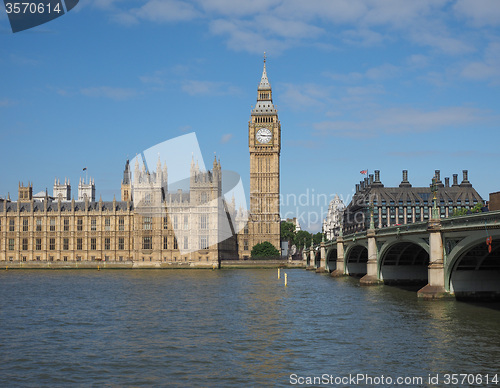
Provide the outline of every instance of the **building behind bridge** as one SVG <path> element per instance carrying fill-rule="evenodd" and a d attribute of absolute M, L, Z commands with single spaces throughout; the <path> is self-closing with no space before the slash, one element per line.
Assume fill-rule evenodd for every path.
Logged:
<path fill-rule="evenodd" d="M 380 178 L 380 171 L 375 169 L 375 175 L 371 174 L 356 186 L 355 193 L 350 203 L 344 211 L 343 232 L 347 234 L 365 230 L 369 228 L 370 222 L 370 207 L 373 207 L 374 224 L 377 229 L 389 226 L 409 224 L 422 221 L 426 221 L 432 216 L 433 196 L 430 186 L 420 187 L 413 187 L 408 178 L 408 171 L 403 169 L 402 180 L 398 187 L 385 187 Z M 442 183 L 439 170 L 435 170 L 435 175 L 437 187 L 437 204 L 439 208 L 441 218 L 446 218 L 463 209 L 471 209 L 479 203 L 484 203 L 483 199 L 472 186 L 468 179 L 468 171 L 464 169 L 462 182 L 458 184 L 458 174 L 454 174 L 451 185 L 448 177 Z"/>

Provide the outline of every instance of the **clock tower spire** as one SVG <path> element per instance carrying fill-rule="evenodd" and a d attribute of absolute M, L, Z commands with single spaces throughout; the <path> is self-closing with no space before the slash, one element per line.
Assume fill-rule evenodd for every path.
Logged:
<path fill-rule="evenodd" d="M 251 116 L 248 124 L 249 138 L 250 168 L 250 211 L 248 225 L 248 244 L 240 244 L 248 247 L 247 252 L 240 250 L 240 257 L 249 255 L 254 245 L 265 241 L 272 243 L 280 252 L 280 205 L 279 201 L 280 185 L 280 159 L 281 137 L 281 125 L 272 98 L 272 89 L 267 74 L 265 52 L 262 76 L 257 91 L 257 103 L 251 112 Z"/>

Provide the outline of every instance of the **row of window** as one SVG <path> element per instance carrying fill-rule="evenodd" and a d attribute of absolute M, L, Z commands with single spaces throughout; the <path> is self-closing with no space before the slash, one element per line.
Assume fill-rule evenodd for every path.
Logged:
<path fill-rule="evenodd" d="M 208 220 L 208 215 L 203 214 L 199 216 L 199 228 L 204 230 L 208 229 L 209 225 Z M 153 221 L 151 217 L 143 217 L 143 230 L 152 230 Z M 183 229 L 188 231 L 189 227 L 189 218 L 186 214 L 183 218 Z M 179 218 L 176 214 L 173 218 L 173 229 L 179 229 Z M 168 229 L 169 221 L 169 217 L 163 217 L 163 229 Z"/>
<path fill-rule="evenodd" d="M 37 217 L 35 220 L 35 231 L 43 231 L 43 218 Z M 29 217 L 22 217 L 22 231 L 29 231 Z M 49 231 L 56 231 L 56 217 L 51 217 L 48 222 L 49 226 Z M 63 217 L 63 231 L 70 231 L 70 221 L 69 217 Z M 104 222 L 104 231 L 111 231 L 111 217 L 105 217 Z M 119 217 L 118 222 L 118 231 L 125 231 L 125 221 L 124 217 Z M 95 231 L 97 230 L 97 218 L 92 216 L 90 224 L 90 230 Z M 8 231 L 13 232 L 15 231 L 15 218 L 10 218 L 8 225 Z M 83 217 L 77 218 L 76 229 L 78 231 L 83 231 Z M 1 219 L 0 220 L 0 231 L 2 230 Z"/>
<path fill-rule="evenodd" d="M 199 220 L 199 228 L 205 230 L 209 227 L 209 215 L 200 215 Z M 153 222 L 152 217 L 143 217 L 143 230 L 152 230 Z M 43 231 L 43 218 L 35 218 L 35 231 Z M 29 231 L 29 218 L 25 216 L 22 220 L 22 231 L 26 232 Z M 104 217 L 104 231 L 111 231 L 111 217 Z M 76 221 L 76 231 L 84 231 L 83 218 L 79 217 Z M 49 231 L 56 231 L 56 218 L 52 216 L 49 220 Z M 90 231 L 97 231 L 97 217 L 92 217 L 90 220 Z M 63 219 L 63 231 L 70 231 L 70 220 L 68 216 Z M 119 217 L 118 222 L 118 231 L 125 231 L 125 221 L 124 217 Z M 15 231 L 15 219 L 9 219 L 8 227 L 8 231 L 13 232 Z M 183 217 L 183 230 L 189 230 L 189 219 L 187 215 Z M 179 219 L 176 214 L 173 218 L 173 225 L 174 229 L 179 229 Z M 168 230 L 168 217 L 163 217 L 163 228 Z M 0 220 L 0 232 L 2 229 L 1 218 Z"/>
<path fill-rule="evenodd" d="M 42 251 L 42 238 L 35 238 L 35 251 Z M 28 238 L 23 238 L 21 241 L 21 249 L 26 252 L 29 248 Z M 56 250 L 56 238 L 49 238 L 48 249 L 50 250 Z M 125 239 L 120 237 L 118 239 L 118 243 L 117 250 L 125 250 Z M 62 242 L 62 250 L 70 250 L 69 238 L 64 238 Z M 76 250 L 83 250 L 83 238 L 76 238 Z M 90 250 L 97 250 L 97 238 L 90 238 Z M 111 238 L 104 238 L 104 250 L 111 250 Z M 8 241 L 8 250 L 12 251 L 15 250 L 15 239 L 11 238 Z"/>
<path fill-rule="evenodd" d="M 178 262 L 188 262 L 188 257 L 180 257 Z M 122 262 L 127 259 L 120 255 L 117 261 Z M 108 256 L 105 256 L 104 259 L 105 262 L 111 261 L 112 258 Z M 37 256 L 32 261 L 41 261 L 41 256 Z M 49 256 L 48 261 L 54 262 L 54 256 Z M 76 256 L 76 261 L 79 262 L 83 260 L 80 256 Z M 90 261 L 97 261 L 95 256 L 90 256 Z M 21 260 L 26 262 L 28 258 L 26 256 L 22 256 Z M 63 256 L 63 261 L 66 262 L 68 261 L 68 256 Z M 14 257 L 11 256 L 7 259 L 10 261 L 14 261 Z M 209 263 L 209 257 L 207 255 L 204 260 Z M 199 256 L 197 261 L 201 262 L 203 257 Z M 173 257 L 173 261 L 177 263 L 177 257 Z M 162 261 L 167 262 L 167 257 L 164 257 Z M 152 262 L 152 257 L 149 257 L 149 261 Z M 142 261 L 144 262 L 146 258 L 142 257 Z"/>
<path fill-rule="evenodd" d="M 200 236 L 199 239 L 198 249 L 209 249 L 209 240 L 208 236 Z M 149 250 L 153 249 L 152 244 L 152 236 L 143 237 L 143 244 L 142 248 L 145 250 Z M 29 243 L 28 238 L 23 238 L 21 241 L 21 250 L 25 251 L 29 250 Z M 64 238 L 62 241 L 62 250 L 70 250 L 70 238 Z M 48 250 L 56 250 L 56 238 L 50 238 L 48 242 Z M 8 238 L 8 251 L 15 251 L 15 238 Z M 42 238 L 35 238 L 35 251 L 42 251 Z M 111 238 L 104 238 L 103 250 L 111 250 Z M 118 240 L 117 250 L 125 250 L 125 239 L 121 237 Z M 76 250 L 83 250 L 83 238 L 76 238 Z M 97 250 L 97 238 L 90 238 L 90 250 Z M 186 235 L 183 240 L 183 249 L 189 249 L 189 240 Z M 163 236 L 163 249 L 168 249 L 169 245 L 167 236 Z M 174 237 L 173 244 L 173 250 L 179 249 L 177 238 Z"/>
<path fill-rule="evenodd" d="M 408 200 L 406 203 L 407 206 L 418 206 L 427 205 L 430 203 L 428 202 L 433 203 L 433 201 L 423 200 L 423 202 L 416 200 L 413 202 Z M 449 198 L 448 203 L 450 205 L 455 205 L 460 206 L 462 203 L 461 199 L 459 199 L 455 202 Z M 462 202 L 466 205 L 469 205 L 471 200 L 467 199 Z M 383 200 L 379 203 L 383 206 L 387 205 L 387 201 Z M 398 201 L 398 205 L 400 206 L 404 205 L 404 201 L 399 200 L 401 201 Z M 374 199 L 373 204 L 373 205 L 377 206 L 379 201 L 375 200 Z M 395 201 L 391 200 L 390 202 L 389 200 L 389 205 L 395 205 Z M 439 203 L 444 204 L 446 201 L 442 199 L 440 199 Z M 475 199 L 471 202 L 475 205 L 478 201 Z"/>
<path fill-rule="evenodd" d="M 149 250 L 153 249 L 152 244 L 152 236 L 144 236 L 143 239 L 142 250 Z M 199 239 L 198 249 L 209 249 L 209 240 L 208 236 L 200 236 Z M 168 238 L 167 236 L 163 236 L 163 249 L 165 250 L 169 249 Z M 186 235 L 183 239 L 183 249 L 189 249 L 189 239 Z M 179 249 L 177 237 L 174 237 L 173 242 L 173 249 L 175 250 Z"/>

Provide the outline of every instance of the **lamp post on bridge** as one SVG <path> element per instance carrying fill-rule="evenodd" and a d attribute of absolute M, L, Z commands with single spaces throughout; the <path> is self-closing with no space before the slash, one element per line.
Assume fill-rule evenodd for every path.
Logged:
<path fill-rule="evenodd" d="M 373 230 L 375 229 L 374 218 L 374 208 L 373 201 L 371 201 L 369 206 L 370 218 L 370 222 L 369 229 Z"/>
<path fill-rule="evenodd" d="M 433 203 L 432 214 L 431 218 L 434 219 L 439 219 L 440 217 L 439 213 L 439 209 L 437 205 L 437 194 L 438 190 L 437 179 L 435 175 L 432 179 L 432 182 L 430 186 L 431 191 L 433 194 Z"/>

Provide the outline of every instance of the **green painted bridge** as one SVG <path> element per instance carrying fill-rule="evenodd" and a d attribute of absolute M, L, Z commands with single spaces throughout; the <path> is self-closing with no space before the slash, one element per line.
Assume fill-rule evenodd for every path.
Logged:
<path fill-rule="evenodd" d="M 303 258 L 306 268 L 322 272 L 330 272 L 332 276 L 359 276 L 361 285 L 390 284 L 425 284 L 418 292 L 418 296 L 425 299 L 437 299 L 445 297 L 495 299 L 500 299 L 500 211 L 495 211 L 443 219 L 432 219 L 428 221 L 379 229 L 371 228 L 364 232 L 347 235 L 304 249 Z"/>

